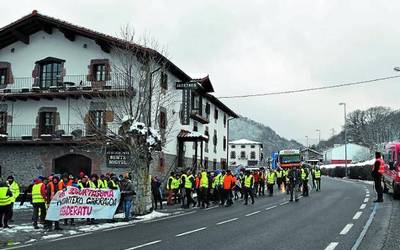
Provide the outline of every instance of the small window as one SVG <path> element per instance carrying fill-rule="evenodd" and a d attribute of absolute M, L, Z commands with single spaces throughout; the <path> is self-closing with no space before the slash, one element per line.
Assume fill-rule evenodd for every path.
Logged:
<path fill-rule="evenodd" d="M 97 133 L 95 132 L 103 131 L 106 127 L 106 118 L 105 120 L 106 111 L 104 110 L 92 110 L 94 111 L 89 111 L 90 123 L 90 127 L 89 132 L 92 133 Z"/>
<path fill-rule="evenodd" d="M 160 129 L 166 129 L 167 125 L 167 117 L 166 112 L 162 111 L 160 111 L 160 117 L 159 115 L 160 122 L 159 120 L 160 126 L 159 124 Z"/>
<path fill-rule="evenodd" d="M 255 158 L 256 160 L 256 152 L 255 151 L 251 151 L 250 155 L 250 159 L 254 160 Z"/>
<path fill-rule="evenodd" d="M 226 128 L 227 122 L 227 117 L 225 113 L 223 119 L 224 128 Z"/>
<path fill-rule="evenodd" d="M 4 85 L 7 84 L 7 75 L 8 73 L 7 68 L 0 68 L 0 85 Z"/>
<path fill-rule="evenodd" d="M 251 145 L 251 148 L 255 148 L 255 145 Z"/>
<path fill-rule="evenodd" d="M 168 75 L 166 73 L 162 72 L 161 74 L 160 81 L 160 87 L 165 90 L 169 89 L 168 88 Z"/>
<path fill-rule="evenodd" d="M 244 159 L 245 157 L 246 159 L 246 152 L 245 151 L 241 151 L 240 156 L 240 158 Z"/>
<path fill-rule="evenodd" d="M 223 150 L 226 151 L 226 145 L 227 147 L 226 143 L 227 144 L 225 135 L 223 138 Z"/>
<path fill-rule="evenodd" d="M 46 134 L 54 134 L 55 130 L 55 112 L 41 112 L 39 115 L 39 135 Z"/>
<path fill-rule="evenodd" d="M 7 112 L 0 112 L 0 134 L 6 134 L 7 132 Z"/>
<path fill-rule="evenodd" d="M 198 122 L 194 121 L 193 126 L 193 131 L 196 131 L 197 133 L 198 129 Z"/>
<path fill-rule="evenodd" d="M 235 151 L 231 151 L 230 154 L 230 158 L 232 159 L 236 159 L 236 152 Z"/>
<path fill-rule="evenodd" d="M 219 109 L 215 108 L 214 117 L 216 123 L 218 119 L 218 110 Z"/>
<path fill-rule="evenodd" d="M 215 159 L 213 159 L 213 170 L 216 170 L 217 164 L 217 160 Z"/>
<path fill-rule="evenodd" d="M 209 162 L 207 157 L 205 157 L 204 160 L 204 167 L 207 171 L 209 163 Z"/>
<path fill-rule="evenodd" d="M 106 65 L 104 64 L 94 64 L 93 67 L 93 74 L 95 81 L 105 81 L 106 79 Z"/>
<path fill-rule="evenodd" d="M 208 145 L 209 145 L 208 141 L 210 140 L 208 139 L 209 140 L 205 141 L 205 149 L 204 147 L 205 152 L 208 152 L 209 150 Z M 205 130 L 204 135 L 208 137 L 209 138 L 209 134 L 208 127 L 206 127 Z"/>
<path fill-rule="evenodd" d="M 214 130 L 213 142 L 214 146 L 214 151 L 213 149 L 214 153 L 217 153 L 217 132 L 218 131 Z"/>
<path fill-rule="evenodd" d="M 231 145 L 231 148 L 235 148 L 235 145 Z"/>
<path fill-rule="evenodd" d="M 245 145 L 241 145 L 241 148 L 246 148 L 246 146 Z"/>
<path fill-rule="evenodd" d="M 205 108 L 206 118 L 209 119 L 210 115 L 210 104 L 208 103 L 207 102 Z"/>

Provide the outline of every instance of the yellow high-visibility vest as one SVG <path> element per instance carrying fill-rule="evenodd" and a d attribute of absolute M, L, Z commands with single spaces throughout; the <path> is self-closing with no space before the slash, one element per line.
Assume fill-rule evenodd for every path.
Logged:
<path fill-rule="evenodd" d="M 42 195 L 41 192 L 42 185 L 45 185 L 42 183 L 37 183 L 39 184 L 34 184 L 32 188 L 32 203 L 44 203 L 45 201 L 45 200 Z"/>
<path fill-rule="evenodd" d="M 6 206 L 11 204 L 12 202 L 12 196 L 8 196 L 7 193 L 9 189 L 8 187 L 0 187 L 0 207 L 2 206 Z"/>
<path fill-rule="evenodd" d="M 253 178 L 253 176 L 251 175 L 247 176 L 245 176 L 245 183 L 244 183 L 246 188 L 251 188 L 251 181 Z"/>

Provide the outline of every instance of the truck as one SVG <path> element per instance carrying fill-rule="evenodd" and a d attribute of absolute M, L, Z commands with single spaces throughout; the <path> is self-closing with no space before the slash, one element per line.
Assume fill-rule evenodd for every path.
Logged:
<path fill-rule="evenodd" d="M 279 153 L 279 166 L 283 169 L 291 168 L 295 167 L 299 167 L 302 165 L 302 161 L 301 154 L 300 150 L 290 149 L 286 149 L 288 150 L 281 150 Z"/>
<path fill-rule="evenodd" d="M 385 170 L 383 176 L 384 190 L 393 192 L 393 197 L 396 199 L 400 199 L 400 142 L 387 143 L 385 147 L 384 159 L 386 163 L 385 166 Z"/>

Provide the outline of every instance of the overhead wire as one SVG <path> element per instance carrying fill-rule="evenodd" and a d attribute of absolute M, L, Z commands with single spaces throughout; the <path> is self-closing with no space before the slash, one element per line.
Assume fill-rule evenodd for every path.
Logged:
<path fill-rule="evenodd" d="M 400 75 L 394 75 L 396 76 L 391 76 L 372 79 L 361 81 L 347 83 L 337 84 L 325 86 L 308 88 L 292 90 L 281 91 L 251 94 L 241 95 L 223 96 L 217 97 L 220 99 L 227 99 L 242 98 L 246 98 L 264 96 L 280 95 L 287 94 L 298 93 L 314 91 L 330 89 L 337 88 L 352 86 L 365 84 L 375 82 L 383 81 L 398 78 L 400 78 Z"/>

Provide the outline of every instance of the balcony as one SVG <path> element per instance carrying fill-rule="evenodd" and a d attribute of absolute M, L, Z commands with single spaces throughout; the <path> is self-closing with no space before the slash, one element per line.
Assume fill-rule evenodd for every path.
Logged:
<path fill-rule="evenodd" d="M 89 98 L 98 95 L 101 97 L 105 97 L 111 95 L 129 94 L 134 95 L 133 81 L 132 78 L 122 74 L 111 74 L 110 80 L 100 81 L 90 81 L 87 79 L 87 75 L 68 75 L 55 79 L 44 81 L 38 78 L 28 77 L 13 77 L 13 84 L 0 85 L 0 96 L 4 97 L 7 100 L 25 100 L 29 98 L 37 100 L 41 98 L 51 99 L 54 98 L 79 97 L 83 96 Z"/>
<path fill-rule="evenodd" d="M 205 109 L 205 105 L 202 105 L 204 106 L 200 109 L 202 110 L 193 108 L 191 114 L 190 113 L 190 118 L 199 122 L 203 124 L 208 124 L 209 122 L 209 115 L 204 111 Z"/>
<path fill-rule="evenodd" d="M 105 128 L 90 128 L 84 124 L 59 124 L 61 125 L 43 127 L 39 128 L 37 124 L 17 125 L 7 125 L 7 133 L 0 133 L 0 143 L 19 144 L 33 144 L 46 144 L 61 143 L 59 144 L 86 142 L 90 140 L 94 140 L 106 137 L 111 137 L 117 135 L 120 126 L 119 124 L 109 123 Z"/>

